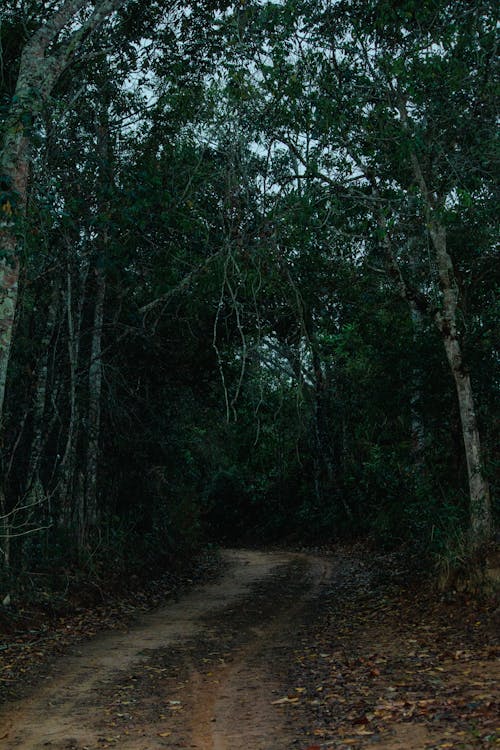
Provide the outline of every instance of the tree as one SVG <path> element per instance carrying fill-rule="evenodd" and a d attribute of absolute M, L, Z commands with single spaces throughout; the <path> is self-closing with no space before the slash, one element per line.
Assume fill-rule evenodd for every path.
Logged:
<path fill-rule="evenodd" d="M 432 317 L 439 331 L 457 394 L 468 475 L 470 505 L 470 546 L 473 554 L 483 550 L 492 533 L 491 505 L 481 450 L 476 407 L 464 349 L 465 285 L 475 275 L 480 254 L 492 257 L 494 117 L 493 74 L 496 8 L 490 1 L 474 5 L 437 0 L 418 7 L 413 3 L 360 2 L 348 0 L 333 4 L 300 3 L 266 6 L 248 15 L 247 34 L 257 27 L 257 35 L 272 16 L 276 33 L 265 49 L 255 85 L 267 106 L 261 117 L 270 143 L 281 144 L 300 166 L 299 180 L 317 180 L 334 200 L 357 200 L 366 209 L 366 241 L 358 245 L 358 252 L 367 257 L 370 230 L 378 245 L 378 260 L 410 306 Z M 484 233 L 482 249 L 459 247 L 473 205 L 480 212 L 488 203 L 489 229 Z M 457 265 L 464 265 L 459 280 Z"/>
<path fill-rule="evenodd" d="M 67 0 L 51 6 L 47 9 L 48 14 L 24 44 L 20 57 L 17 78 L 12 98 L 2 125 L 2 142 L 0 159 L 2 194 L 2 222 L 0 228 L 0 295 L 0 415 L 3 408 L 7 372 L 18 293 L 23 225 L 26 212 L 30 165 L 30 145 L 37 119 L 43 107 L 47 102 L 58 80 L 77 55 L 85 42 L 96 32 L 113 12 L 126 4 L 126 0 L 102 0 L 90 6 L 87 0 Z"/>

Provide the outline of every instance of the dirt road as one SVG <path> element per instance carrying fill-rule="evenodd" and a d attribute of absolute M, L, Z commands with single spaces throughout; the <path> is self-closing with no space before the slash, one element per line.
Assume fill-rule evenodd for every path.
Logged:
<path fill-rule="evenodd" d="M 300 734 L 286 711 L 290 699 L 281 679 L 292 657 L 293 632 L 306 619 L 330 571 L 327 560 L 298 554 L 245 551 L 227 551 L 227 570 L 218 582 L 198 587 L 176 602 L 141 618 L 140 622 L 126 633 L 101 635 L 57 661 L 46 683 L 37 687 L 30 698 L 7 706 L 0 715 L 0 747 L 4 750 L 93 750 L 110 747 L 138 750 L 158 750 L 165 748 L 195 748 L 202 750 L 286 750 L 300 746 Z"/>

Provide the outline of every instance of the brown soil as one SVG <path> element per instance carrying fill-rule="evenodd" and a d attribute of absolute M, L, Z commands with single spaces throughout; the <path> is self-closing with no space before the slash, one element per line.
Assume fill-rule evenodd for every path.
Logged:
<path fill-rule="evenodd" d="M 288 740 L 278 712 L 271 705 L 276 687 L 273 673 L 274 655 L 269 652 L 270 645 L 277 649 L 286 647 L 284 636 L 327 572 L 327 564 L 292 554 L 245 551 L 224 553 L 230 563 L 221 581 L 192 590 L 179 601 L 143 617 L 141 623 L 126 633 L 101 635 L 57 662 L 45 684 L 38 686 L 30 698 L 6 706 L 0 717 L 1 748 L 20 750 L 117 747 L 142 749 L 189 746 L 217 750 L 224 748 L 288 748 Z M 204 669 L 205 664 L 216 662 L 216 672 Z M 209 642 L 219 650 L 205 651 Z"/>
<path fill-rule="evenodd" d="M 495 652 L 477 625 L 478 611 L 473 611 L 473 639 L 464 646 L 458 631 L 448 626 L 453 611 L 466 623 L 462 605 L 446 610 L 444 623 L 438 611 L 414 606 L 410 591 L 389 600 L 387 591 L 374 583 L 373 569 L 345 552 L 334 557 L 286 552 L 229 551 L 225 553 L 228 564 L 219 582 L 198 586 L 173 603 L 145 616 L 127 632 L 99 635 L 56 660 L 45 680 L 34 687 L 30 697 L 6 705 L 0 713 L 0 749 L 5 750 L 96 750 L 100 748 L 150 750 L 191 748 L 201 750 L 322 750 L 372 747 L 373 743 L 384 750 L 423 750 L 427 748 L 493 748 L 498 738 L 494 728 Z M 441 642 L 442 660 L 436 657 L 437 644 Z M 415 621 L 406 621 L 406 607 Z"/>

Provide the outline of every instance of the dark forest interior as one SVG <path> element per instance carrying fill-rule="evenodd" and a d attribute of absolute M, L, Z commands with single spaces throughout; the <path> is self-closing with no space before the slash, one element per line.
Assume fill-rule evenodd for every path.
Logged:
<path fill-rule="evenodd" d="M 2 0 L 0 34 L 0 231 L 1 583 L 5 600 L 56 594 L 90 579 L 108 584 L 167 570 L 209 545 L 325 545 L 362 538 L 381 550 L 408 549 L 438 578 L 481 575 L 494 538 L 499 436 L 498 280 L 496 163 L 497 3 L 435 0 L 427 2 L 371 0 L 252 2 L 140 0 Z"/>

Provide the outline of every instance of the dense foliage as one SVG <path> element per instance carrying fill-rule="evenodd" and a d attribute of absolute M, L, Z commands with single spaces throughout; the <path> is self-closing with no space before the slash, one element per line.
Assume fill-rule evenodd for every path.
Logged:
<path fill-rule="evenodd" d="M 34 34 L 72 3 L 5 0 L 0 27 L 0 133 L 2 137 L 2 360 L 8 361 L 1 448 L 3 565 L 16 574 L 78 565 L 113 565 L 115 572 L 162 565 L 206 542 L 329 541 L 348 536 L 371 536 L 382 544 L 418 544 L 425 554 L 466 556 L 471 534 L 475 552 L 492 537 L 488 484 L 493 498 L 498 457 L 498 259 L 495 253 L 495 95 L 496 5 L 491 2 L 361 2 L 195 3 L 178 6 L 164 2 L 81 2 L 52 40 L 44 59 L 64 60 L 48 87 L 47 70 L 20 95 L 20 80 Z M 7 314 L 12 269 L 20 269 L 15 321 Z M 483 453 L 473 465 L 470 456 L 478 445 Z"/>

